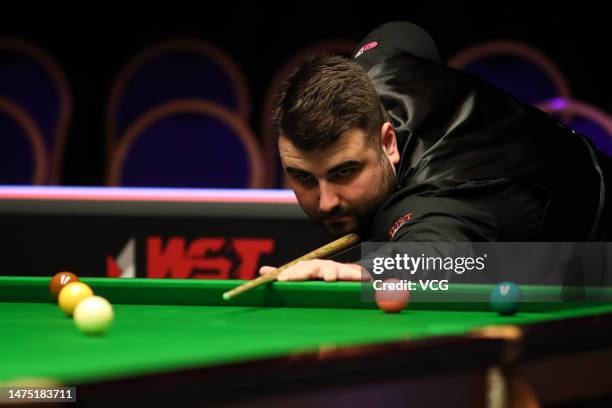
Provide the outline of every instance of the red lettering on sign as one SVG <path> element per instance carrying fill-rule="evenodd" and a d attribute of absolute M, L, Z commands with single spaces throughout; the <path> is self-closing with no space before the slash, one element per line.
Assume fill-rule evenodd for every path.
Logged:
<path fill-rule="evenodd" d="M 169 238 L 165 248 L 162 249 L 162 237 L 149 237 L 147 240 L 147 277 L 153 278 L 186 277 L 189 273 L 191 269 L 191 265 L 185 256 L 185 239 L 178 237 Z"/>
<path fill-rule="evenodd" d="M 258 268 L 260 256 L 263 254 L 268 254 L 272 252 L 274 248 L 274 240 L 270 239 L 233 239 L 233 246 L 241 258 L 242 261 L 240 266 L 237 271 L 237 279 L 254 279 L 258 274 Z"/>
<path fill-rule="evenodd" d="M 169 237 L 165 245 L 161 237 L 148 237 L 147 242 L 147 276 L 151 278 L 198 278 L 221 279 L 251 279 L 257 276 L 260 257 L 264 254 L 271 253 L 274 247 L 274 240 L 266 238 L 237 238 L 229 240 L 222 238 L 199 238 L 191 242 L 188 246 L 185 238 L 179 237 Z"/>
<path fill-rule="evenodd" d="M 222 250 L 226 242 L 224 238 L 201 238 L 192 242 L 190 246 L 187 254 L 191 262 L 191 269 L 192 275 L 189 277 L 200 278 L 204 278 L 227 279 L 232 265 L 231 261 L 223 257 Z"/>

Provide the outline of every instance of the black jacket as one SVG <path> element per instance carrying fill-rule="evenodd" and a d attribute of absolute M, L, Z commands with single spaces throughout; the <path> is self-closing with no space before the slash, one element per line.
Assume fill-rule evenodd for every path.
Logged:
<path fill-rule="evenodd" d="M 605 198 L 605 184 L 596 154 L 588 141 L 540 110 L 522 103 L 481 79 L 436 62 L 437 52 L 430 37 L 423 38 L 422 33 L 405 33 L 406 23 L 392 23 L 377 29 L 362 41 L 355 60 L 368 73 L 395 128 L 401 157 L 397 170 L 399 178 L 398 189 L 380 208 L 374 222 L 371 240 L 380 241 L 585 241 L 602 239 Z"/>

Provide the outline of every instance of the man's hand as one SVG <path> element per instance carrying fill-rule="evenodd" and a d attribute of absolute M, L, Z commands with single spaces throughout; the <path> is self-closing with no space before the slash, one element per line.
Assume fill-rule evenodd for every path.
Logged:
<path fill-rule="evenodd" d="M 319 279 L 327 281 L 354 281 L 369 280 L 369 275 L 360 265 L 340 263 L 329 260 L 316 260 L 302 261 L 282 271 L 277 278 L 278 281 L 299 281 Z M 262 266 L 260 269 L 260 275 L 266 275 L 276 270 L 276 268 L 268 266 Z"/>

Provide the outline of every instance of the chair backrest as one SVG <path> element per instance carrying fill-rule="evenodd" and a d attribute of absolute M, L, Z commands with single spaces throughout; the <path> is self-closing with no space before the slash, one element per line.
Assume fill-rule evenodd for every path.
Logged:
<path fill-rule="evenodd" d="M 207 100 L 225 107 L 246 121 L 250 113 L 250 98 L 246 80 L 236 63 L 225 53 L 212 45 L 197 39 L 188 38 L 168 40 L 151 46 L 134 56 L 121 70 L 112 87 L 107 107 L 106 130 L 107 147 L 110 154 L 121 135 L 144 113 L 164 103 L 179 99 L 189 98 Z"/>
<path fill-rule="evenodd" d="M 33 118 L 19 105 L 5 98 L 0 97 L 0 132 L 2 144 L 0 151 L 0 184 L 43 184 L 46 179 L 46 173 L 47 167 L 45 149 L 42 134 Z"/>
<path fill-rule="evenodd" d="M 571 98 L 571 92 L 569 84 L 562 72 L 548 56 L 526 44 L 514 41 L 491 41 L 469 47 L 459 52 L 448 61 L 448 65 L 482 77 L 496 86 L 528 104 L 534 104 L 547 99 L 555 97 Z"/>
<path fill-rule="evenodd" d="M 208 101 L 185 99 L 165 103 L 146 112 L 129 127 L 121 138 L 114 152 L 107 180 L 109 185 L 172 187 L 229 188 L 260 188 L 264 186 L 264 167 L 261 152 L 253 134 L 238 115 L 219 105 Z"/>
<path fill-rule="evenodd" d="M 30 42 L 17 38 L 3 36 L 0 40 L 0 96 L 8 99 L 22 108 L 32 118 L 40 132 L 45 153 L 48 158 L 45 173 L 48 177 L 44 182 L 55 183 L 59 182 L 64 149 L 72 110 L 72 99 L 70 89 L 66 77 L 57 61 L 41 48 Z"/>
<path fill-rule="evenodd" d="M 269 187 L 288 187 L 284 177 L 278 154 L 277 137 L 272 121 L 272 117 L 277 98 L 288 75 L 296 68 L 298 64 L 313 56 L 326 52 L 337 54 L 349 57 L 355 50 L 358 42 L 350 40 L 330 40 L 311 45 L 297 52 L 278 70 L 269 86 L 263 103 L 261 124 L 262 128 L 261 132 L 264 149 L 264 155 L 270 182 Z"/>
<path fill-rule="evenodd" d="M 597 148 L 612 158 L 612 116 L 594 106 L 582 101 L 560 98 L 554 98 L 535 105 L 540 109 L 557 117 L 561 121 L 569 127 L 589 138 Z"/>

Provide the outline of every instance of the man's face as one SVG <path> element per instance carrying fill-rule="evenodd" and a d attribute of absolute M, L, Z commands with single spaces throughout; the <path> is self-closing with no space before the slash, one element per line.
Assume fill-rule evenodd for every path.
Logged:
<path fill-rule="evenodd" d="M 282 162 L 292 188 L 300 205 L 309 216 L 321 224 L 332 236 L 337 237 L 353 232 L 366 232 L 370 228 L 373 217 L 380 204 L 394 191 L 396 184 L 396 175 L 394 166 L 400 158 L 396 151 L 392 157 L 382 147 L 379 138 L 374 142 L 369 142 L 364 132 L 359 129 L 354 129 L 342 135 L 336 143 L 321 151 L 303 151 L 294 146 L 289 139 L 282 135 L 279 139 L 279 149 Z M 395 134 L 392 141 L 395 143 Z"/>

